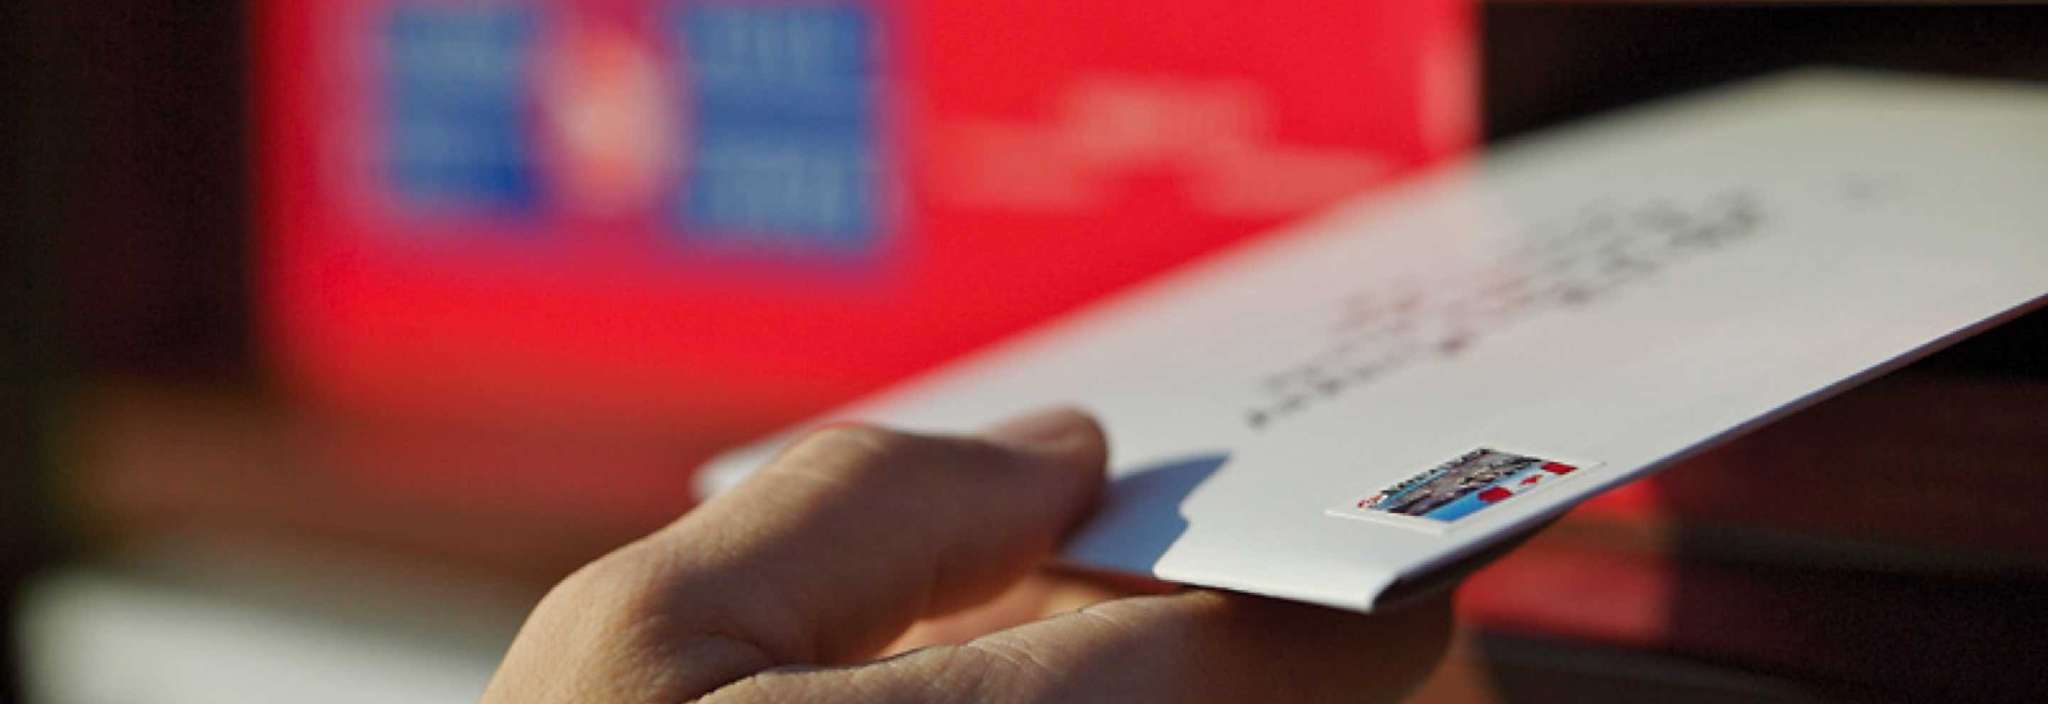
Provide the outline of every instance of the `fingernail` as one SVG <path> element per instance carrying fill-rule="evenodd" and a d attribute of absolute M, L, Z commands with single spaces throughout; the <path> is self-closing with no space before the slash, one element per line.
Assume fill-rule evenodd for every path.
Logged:
<path fill-rule="evenodd" d="M 1055 407 L 1017 416 L 996 424 L 983 432 L 985 438 L 1003 445 L 1036 450 L 1056 449 L 1091 431 L 1092 421 L 1083 411 L 1070 407 Z"/>

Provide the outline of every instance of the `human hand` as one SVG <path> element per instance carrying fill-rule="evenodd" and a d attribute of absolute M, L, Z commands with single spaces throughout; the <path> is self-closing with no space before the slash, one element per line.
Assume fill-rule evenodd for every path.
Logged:
<path fill-rule="evenodd" d="M 862 426 L 825 428 L 795 443 L 753 477 L 672 524 L 585 567 L 558 584 L 531 613 L 484 696 L 485 702 L 1084 702 L 1247 702 L 1380 701 L 1398 698 L 1420 681 L 1444 650 L 1450 624 L 1446 599 L 1370 616 L 1249 596 L 1132 581 L 1120 583 L 1043 569 L 1062 537 L 1088 514 L 1104 481 L 1105 443 L 1099 427 L 1078 411 L 1058 410 L 1015 419 L 975 437 L 921 436 Z"/>

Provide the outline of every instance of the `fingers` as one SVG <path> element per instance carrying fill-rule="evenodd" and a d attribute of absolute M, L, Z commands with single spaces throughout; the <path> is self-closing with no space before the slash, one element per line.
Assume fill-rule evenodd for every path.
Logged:
<path fill-rule="evenodd" d="M 1100 429 L 1082 413 L 1064 409 L 1005 424 L 975 439 L 919 436 L 860 426 L 828 428 L 797 442 L 751 479 L 648 538 L 622 549 L 572 576 L 545 599 L 516 640 L 497 679 L 510 680 L 534 670 L 559 673 L 553 682 L 493 683 L 492 693 L 528 688 L 548 695 L 519 701 L 683 701 L 759 670 L 777 665 L 842 663 L 868 657 L 921 617 L 943 614 L 996 595 L 1046 559 L 1066 532 L 1085 515 L 1102 483 L 1106 450 Z"/>
<path fill-rule="evenodd" d="M 744 680 L 706 699 L 710 702 L 824 701 L 1101 702 L 1369 702 L 1398 700 L 1434 666 L 1449 639 L 1449 601 L 1442 597 L 1398 611 L 1364 616 L 1253 597 L 1195 590 L 1177 595 L 1127 598 L 988 636 L 957 647 L 935 647 L 859 668 L 772 671 Z"/>

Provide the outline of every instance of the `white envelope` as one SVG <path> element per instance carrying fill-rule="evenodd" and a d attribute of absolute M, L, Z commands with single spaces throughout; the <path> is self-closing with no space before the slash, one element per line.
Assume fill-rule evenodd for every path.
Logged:
<path fill-rule="evenodd" d="M 1130 291 L 830 415 L 932 431 L 968 431 L 1033 406 L 1073 401 L 1099 414 L 1112 442 L 1113 483 L 1101 511 L 1065 548 L 1063 559 L 1084 566 L 1363 611 L 1394 601 L 1430 575 L 1602 492 L 1851 386 L 2028 308 L 2048 293 L 2048 88 L 1813 70 L 1743 84 L 1561 129 L 1368 196 Z M 737 480 L 787 436 L 719 458 L 703 476 L 708 491 Z"/>

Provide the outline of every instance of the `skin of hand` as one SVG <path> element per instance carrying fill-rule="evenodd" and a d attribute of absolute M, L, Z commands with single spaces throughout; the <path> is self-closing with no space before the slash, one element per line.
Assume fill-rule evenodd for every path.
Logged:
<path fill-rule="evenodd" d="M 485 703 L 872 702 L 1367 702 L 1396 700 L 1415 686 L 1442 656 L 1450 633 L 1449 601 L 1442 596 L 1395 611 L 1364 615 L 1237 594 L 1065 573 L 1045 567 L 1062 538 L 1088 514 L 1103 485 L 1107 450 L 1101 429 L 1081 411 L 1058 409 L 1014 419 L 971 437 L 925 436 L 851 424 L 819 430 L 793 444 L 751 478 L 658 531 L 585 566 L 555 587 L 530 614 L 483 697 Z"/>

